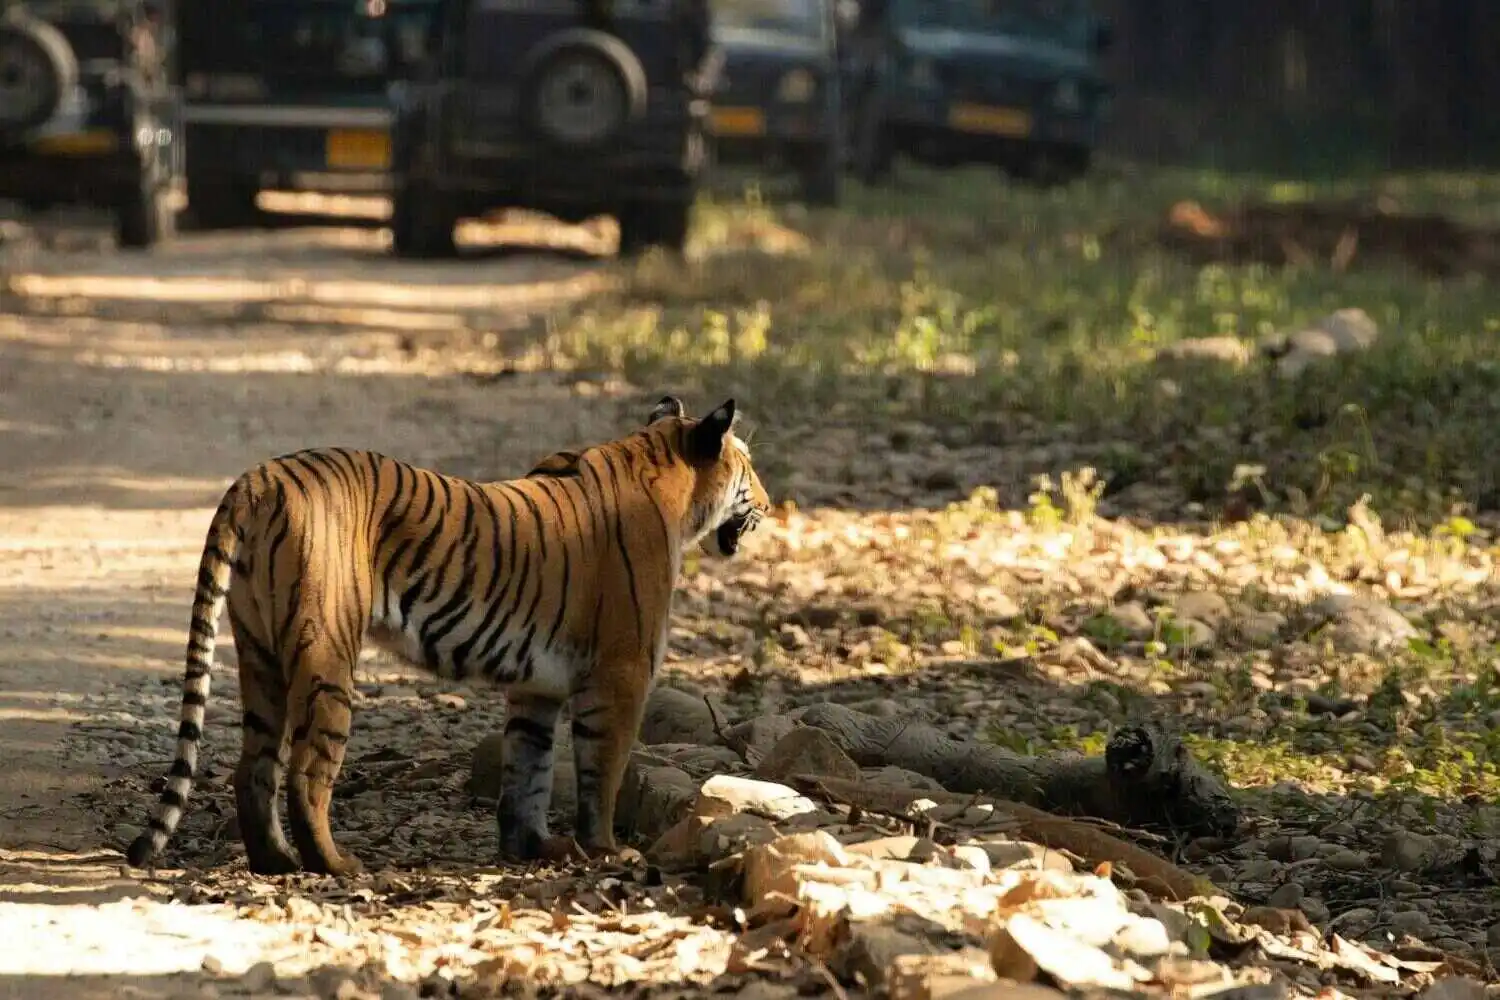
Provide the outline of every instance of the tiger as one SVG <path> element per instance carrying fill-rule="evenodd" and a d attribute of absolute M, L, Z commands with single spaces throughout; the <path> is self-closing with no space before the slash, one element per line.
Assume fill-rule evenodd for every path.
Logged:
<path fill-rule="evenodd" d="M 361 860 L 337 846 L 330 827 L 330 802 L 350 735 L 356 660 L 367 640 L 449 680 L 483 678 L 505 692 L 504 764 L 496 816 L 501 860 L 528 863 L 552 858 L 558 842 L 548 828 L 556 723 L 569 704 L 577 780 L 573 846 L 590 858 L 615 853 L 614 804 L 652 683 L 664 657 L 674 588 L 685 552 L 695 542 L 708 557 L 733 557 L 771 507 L 746 443 L 734 431 L 738 416 L 733 397 L 701 419 L 690 418 L 678 398 L 665 395 L 653 408 L 644 427 L 611 441 L 544 457 L 523 478 L 484 483 L 440 474 L 365 449 L 311 448 L 275 457 L 243 472 L 225 492 L 207 530 L 191 612 L 175 759 L 147 825 L 128 847 L 127 862 L 137 869 L 151 865 L 179 824 L 196 774 L 220 616 L 226 608 L 236 650 L 243 711 L 241 754 L 232 778 L 239 831 L 250 871 L 264 875 L 298 872 L 345 876 L 364 870 Z M 294 854 L 277 811 L 283 783 Z"/>

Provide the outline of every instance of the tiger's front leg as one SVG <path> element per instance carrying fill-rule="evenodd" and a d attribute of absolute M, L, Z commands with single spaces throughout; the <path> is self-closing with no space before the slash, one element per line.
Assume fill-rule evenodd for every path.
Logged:
<path fill-rule="evenodd" d="M 497 814 L 499 846 L 502 857 L 510 860 L 531 861 L 542 859 L 546 855 L 549 836 L 547 817 L 552 792 L 556 725 L 562 706 L 562 700 L 529 695 L 509 694 L 507 698 L 507 715 L 503 738 L 504 757 Z"/>
<path fill-rule="evenodd" d="M 637 739 L 649 691 L 651 671 L 648 665 L 611 665 L 596 670 L 594 682 L 574 696 L 571 728 L 575 754 L 577 813 L 574 838 L 590 856 L 616 851 L 614 832 L 615 806 L 632 749 Z"/>

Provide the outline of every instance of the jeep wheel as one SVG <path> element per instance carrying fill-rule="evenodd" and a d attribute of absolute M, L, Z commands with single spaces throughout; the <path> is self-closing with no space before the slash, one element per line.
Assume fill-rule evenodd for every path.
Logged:
<path fill-rule="evenodd" d="M 1009 172 L 1018 178 L 1044 188 L 1064 186 L 1086 175 L 1091 166 L 1092 150 L 1082 147 L 1042 147 L 1025 157 Z"/>
<path fill-rule="evenodd" d="M 175 220 L 170 207 L 168 185 L 160 181 L 155 170 L 147 170 L 127 194 L 124 201 L 116 208 L 116 232 L 118 245 L 123 248 L 140 249 L 149 248 L 171 236 Z"/>
<path fill-rule="evenodd" d="M 78 66 L 76 56 L 66 39 L 56 28 L 13 7 L 0 16 L 0 135 L 20 133 L 45 123 L 56 111 L 63 100 L 78 83 Z"/>
<path fill-rule="evenodd" d="M 457 256 L 455 230 L 457 219 L 442 196 L 425 185 L 399 180 L 393 189 L 391 223 L 394 253 L 399 257 L 418 258 L 436 258 Z"/>
<path fill-rule="evenodd" d="M 821 207 L 837 207 L 840 201 L 843 164 L 842 144 L 835 140 L 819 151 L 804 166 L 801 181 L 804 201 L 810 206 Z"/>
<path fill-rule="evenodd" d="M 254 186 L 238 178 L 212 179 L 189 172 L 186 181 L 188 208 L 196 228 L 204 230 L 242 228 L 253 226 L 259 220 L 260 214 L 255 199 L 258 192 Z"/>
<path fill-rule="evenodd" d="M 623 258 L 640 255 L 654 246 L 661 246 L 674 256 L 682 256 L 685 250 L 691 221 L 692 200 L 686 199 L 679 201 L 655 202 L 636 202 L 625 205 L 618 213 L 619 237 L 618 255 Z"/>
<path fill-rule="evenodd" d="M 877 113 L 870 113 L 862 117 L 853 159 L 856 176 L 865 184 L 871 185 L 888 180 L 893 174 L 895 150 L 893 138 L 883 116 Z"/>
<path fill-rule="evenodd" d="M 550 144 L 573 150 L 597 148 L 613 141 L 629 124 L 644 115 L 647 101 L 647 82 L 644 68 L 635 53 L 621 39 L 593 29 L 574 29 L 552 36 L 525 56 L 517 73 L 522 80 L 521 109 L 529 128 Z"/>

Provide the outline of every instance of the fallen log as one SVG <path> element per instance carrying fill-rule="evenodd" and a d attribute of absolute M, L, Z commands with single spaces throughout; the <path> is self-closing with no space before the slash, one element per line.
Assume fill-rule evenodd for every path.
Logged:
<path fill-rule="evenodd" d="M 1239 826 L 1240 812 L 1223 780 L 1202 766 L 1177 738 L 1147 726 L 1124 727 L 1111 737 L 1102 756 L 1065 752 L 1028 756 L 983 741 L 955 740 L 930 725 L 910 719 L 868 715 L 834 703 L 814 705 L 801 714 L 801 723 L 823 729 L 860 767 L 898 767 L 931 777 L 952 793 L 982 794 L 1061 815 L 1096 817 L 1122 826 L 1176 835 L 1229 836 Z"/>

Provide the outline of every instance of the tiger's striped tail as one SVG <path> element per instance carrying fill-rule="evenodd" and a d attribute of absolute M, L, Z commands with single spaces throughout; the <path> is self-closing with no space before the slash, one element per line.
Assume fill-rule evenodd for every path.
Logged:
<path fill-rule="evenodd" d="M 158 804 L 144 831 L 130 844 L 126 856 L 131 867 L 144 868 L 166 845 L 182 818 L 197 766 L 199 745 L 202 736 L 216 644 L 218 620 L 224 608 L 234 559 L 238 548 L 237 513 L 243 503 L 244 479 L 228 489 L 213 517 L 207 533 L 190 620 L 176 754 Z"/>

